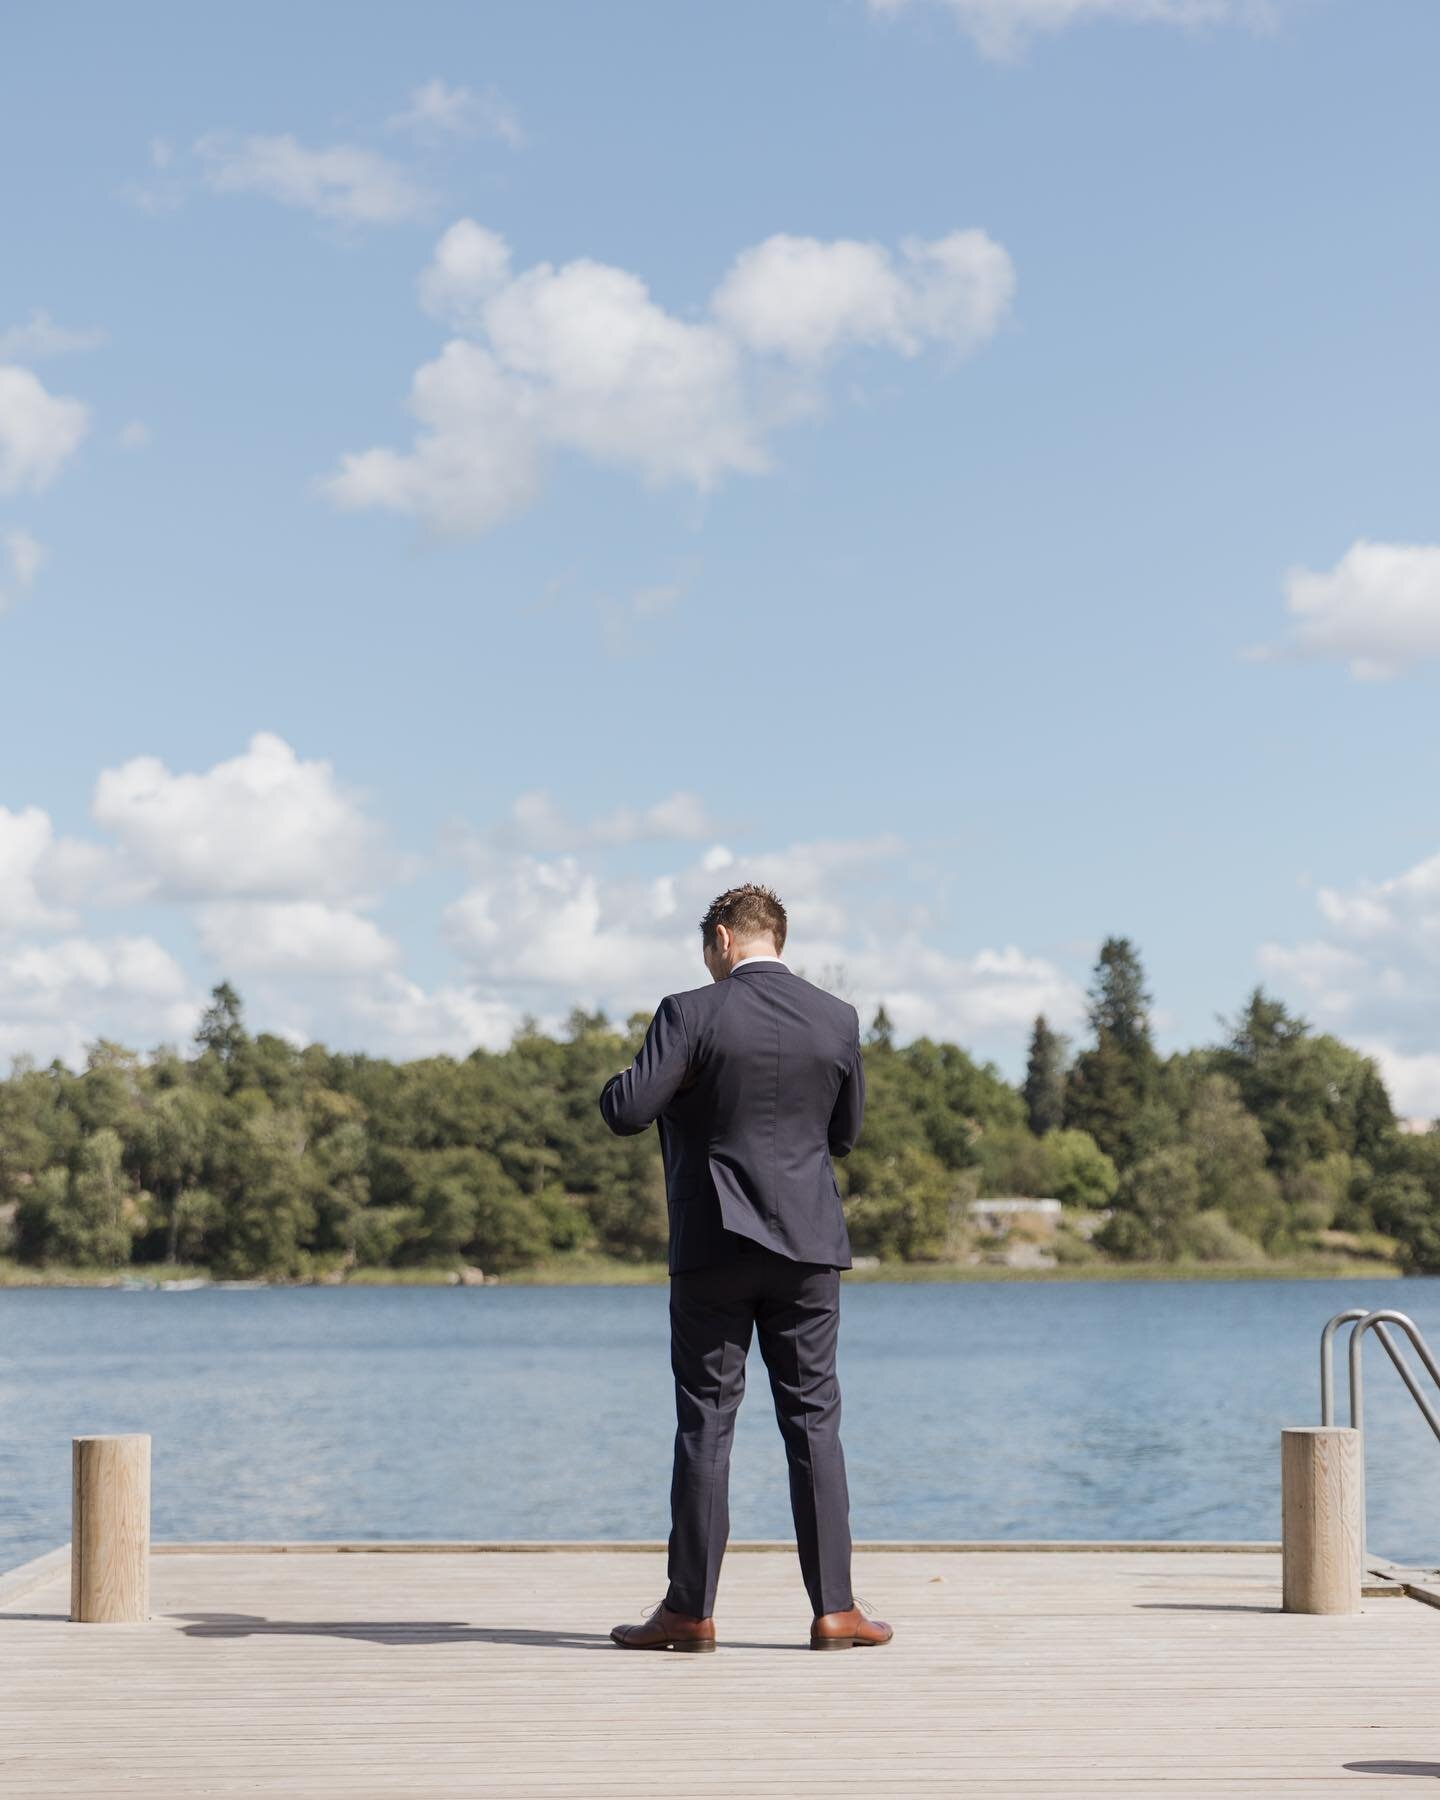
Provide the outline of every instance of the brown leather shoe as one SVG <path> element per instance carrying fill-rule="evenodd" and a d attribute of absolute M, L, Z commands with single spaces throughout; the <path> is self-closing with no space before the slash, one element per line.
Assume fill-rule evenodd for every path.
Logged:
<path fill-rule="evenodd" d="M 652 1650 L 699 1653 L 713 1652 L 717 1647 L 713 1617 L 698 1619 L 672 1611 L 662 1602 L 645 1622 L 634 1625 L 617 1625 L 609 1635 L 618 1646 L 634 1650 Z"/>
<path fill-rule="evenodd" d="M 825 1651 L 878 1646 L 890 1643 L 894 1630 L 888 1623 L 867 1618 L 857 1605 L 847 1610 L 834 1612 L 815 1618 L 811 1626 L 810 1649 Z"/>

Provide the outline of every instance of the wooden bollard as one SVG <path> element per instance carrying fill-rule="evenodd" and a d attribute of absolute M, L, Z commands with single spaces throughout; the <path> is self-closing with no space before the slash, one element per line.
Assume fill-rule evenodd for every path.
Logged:
<path fill-rule="evenodd" d="M 1364 1556 L 1363 1458 L 1360 1434 L 1351 1428 L 1315 1427 L 1281 1431 L 1283 1609 L 1288 1612 L 1315 1614 L 1346 1614 L 1360 1611 Z"/>
<path fill-rule="evenodd" d="M 71 1620 L 90 1623 L 142 1623 L 149 1614 L 150 1483 L 150 1436 L 138 1434 L 77 1437 L 72 1442 L 73 1495 L 71 1561 Z"/>

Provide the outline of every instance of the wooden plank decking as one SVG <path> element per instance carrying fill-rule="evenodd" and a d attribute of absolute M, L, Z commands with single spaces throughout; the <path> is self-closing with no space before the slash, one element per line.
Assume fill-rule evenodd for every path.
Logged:
<path fill-rule="evenodd" d="M 150 1800 L 226 1795 L 433 1799 L 480 1795 L 602 1800 L 609 1796 L 929 1796 L 1326 1796 L 1338 1792 L 1417 1798 L 1440 1776 L 1440 1728 L 1435 1725 L 1440 1613 L 1397 1590 L 1368 1599 L 1359 1617 L 1298 1617 L 1279 1612 L 1279 1555 L 1219 1550 L 889 1547 L 857 1555 L 857 1589 L 898 1627 L 892 1647 L 818 1658 L 803 1648 L 809 1618 L 791 1551 L 731 1555 L 721 1585 L 719 1654 L 701 1658 L 620 1652 L 606 1638 L 611 1623 L 640 1616 L 665 1585 L 659 1549 L 436 1550 L 343 1555 L 218 1546 L 156 1555 L 150 1624 L 71 1626 L 63 1556 L 0 1588 L 0 1792 L 9 1800 L 143 1793 Z"/>

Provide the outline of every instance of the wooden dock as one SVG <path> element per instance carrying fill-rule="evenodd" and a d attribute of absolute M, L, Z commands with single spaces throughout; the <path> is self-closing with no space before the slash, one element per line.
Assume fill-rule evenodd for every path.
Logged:
<path fill-rule="evenodd" d="M 1342 1618 L 1282 1614 L 1279 1552 L 1272 1547 L 869 1547 L 857 1553 L 857 1591 L 898 1628 L 893 1646 L 818 1658 L 805 1649 L 809 1613 L 789 1548 L 733 1549 L 722 1578 L 715 1657 L 624 1653 L 607 1640 L 611 1624 L 640 1617 L 665 1587 L 660 1546 L 221 1546 L 155 1546 L 148 1625 L 71 1625 L 67 1556 L 61 1551 L 0 1582 L 0 1791 L 7 1800 L 90 1800 L 131 1792 L 156 1800 L 236 1795 L 454 1800 L 474 1796 L 604 1800 L 611 1796 L 911 1796 L 1257 1795 L 1311 1800 L 1341 1792 L 1418 1799 L 1440 1775 L 1436 1700 L 1440 1615 L 1393 1580 L 1373 1578 L 1361 1614 Z"/>

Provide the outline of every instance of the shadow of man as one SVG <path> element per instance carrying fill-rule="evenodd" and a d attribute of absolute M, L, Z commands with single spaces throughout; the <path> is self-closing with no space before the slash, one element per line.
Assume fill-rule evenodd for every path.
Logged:
<path fill-rule="evenodd" d="M 1354 1772 L 1422 1777 L 1440 1779 L 1440 1762 L 1421 1762 L 1397 1760 L 1352 1761 L 1343 1765 L 1347 1771 Z"/>
<path fill-rule="evenodd" d="M 304 1635 L 349 1639 L 396 1646 L 477 1643 L 532 1648 L 579 1650 L 614 1649 L 608 1635 L 570 1631 L 550 1631 L 526 1628 L 477 1626 L 461 1621 L 381 1621 L 271 1620 L 257 1614 L 206 1612 L 168 1615 L 191 1622 L 182 1627 L 184 1635 L 195 1638 L 227 1638 Z"/>
<path fill-rule="evenodd" d="M 487 1644 L 526 1648 L 613 1652 L 617 1648 L 608 1634 L 575 1631 L 475 1625 L 460 1621 L 434 1621 L 274 1620 L 243 1613 L 203 1612 L 167 1614 L 167 1618 L 189 1621 L 181 1627 L 183 1635 L 198 1639 L 231 1639 L 244 1637 L 310 1635 L 335 1639 L 347 1638 L 396 1647 L 439 1644 Z M 805 1644 L 727 1640 L 723 1648 L 766 1651 L 809 1650 Z"/>

